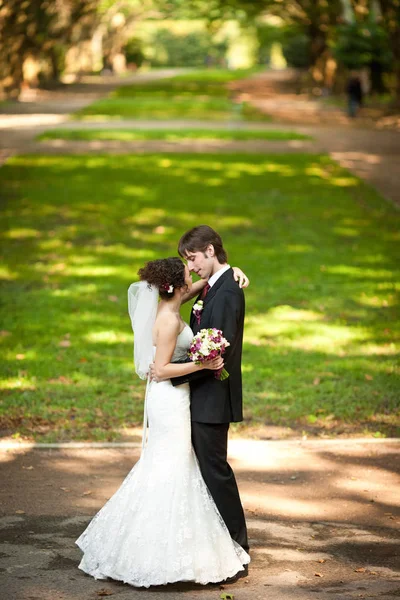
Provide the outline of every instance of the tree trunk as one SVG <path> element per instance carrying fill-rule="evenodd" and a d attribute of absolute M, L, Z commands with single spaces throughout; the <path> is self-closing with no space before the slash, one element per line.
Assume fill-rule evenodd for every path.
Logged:
<path fill-rule="evenodd" d="M 23 74 L 23 58 L 17 54 L 9 57 L 9 68 L 8 75 L 5 79 L 4 86 L 4 93 L 7 99 L 18 99 L 21 91 L 24 79 Z"/>
<path fill-rule="evenodd" d="M 379 4 L 386 29 L 389 35 L 390 44 L 394 60 L 394 68 L 393 68 L 396 80 L 395 95 L 396 93 L 395 103 L 398 107 L 400 104 L 400 3 L 396 0 L 379 0 Z"/>
<path fill-rule="evenodd" d="M 55 47 L 51 47 L 49 50 L 49 57 L 51 69 L 50 78 L 54 81 L 58 81 L 60 77 L 61 71 L 60 73 L 59 61 L 59 57 L 57 51 Z"/>
<path fill-rule="evenodd" d="M 395 98 L 394 103 L 393 103 L 395 107 L 400 109 L 400 59 L 397 64 L 397 68 L 395 68 L 396 87 L 395 88 Z"/>
<path fill-rule="evenodd" d="M 371 88 L 370 91 L 373 94 L 382 94 L 387 91 L 383 80 L 383 71 L 381 63 L 378 61 L 373 61 L 369 64 Z"/>
<path fill-rule="evenodd" d="M 312 66 L 316 65 L 319 59 L 326 49 L 327 45 L 326 40 L 326 34 L 320 30 L 317 24 L 310 24 L 308 31 L 311 40 L 310 47 L 310 54 L 311 62 Z"/>

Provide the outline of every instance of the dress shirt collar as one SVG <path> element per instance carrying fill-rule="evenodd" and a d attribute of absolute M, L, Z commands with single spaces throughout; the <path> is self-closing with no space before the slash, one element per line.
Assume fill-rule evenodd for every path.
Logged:
<path fill-rule="evenodd" d="M 223 267 L 211 276 L 208 281 L 208 284 L 212 287 L 220 277 L 224 273 L 228 270 L 230 269 L 230 265 L 228 263 L 227 265 Z"/>

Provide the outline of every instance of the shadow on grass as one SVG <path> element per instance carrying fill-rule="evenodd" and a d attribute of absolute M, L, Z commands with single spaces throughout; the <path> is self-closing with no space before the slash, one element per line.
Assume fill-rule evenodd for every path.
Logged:
<path fill-rule="evenodd" d="M 120 427 L 141 422 L 143 386 L 133 373 L 132 338 L 126 306 L 126 291 L 143 263 L 155 257 L 175 255 L 179 235 L 195 224 L 208 223 L 222 234 L 232 264 L 240 265 L 252 280 L 246 293 L 247 317 L 243 362 L 246 417 L 250 422 L 294 425 L 316 431 L 369 431 L 377 435 L 395 435 L 398 430 L 398 333 L 398 266 L 399 214 L 369 188 L 324 155 L 230 156 L 173 155 L 111 156 L 23 156 L 11 159 L 0 171 L 0 178 L 6 200 L 2 214 L 2 293 L 4 312 L 1 342 L 4 351 L 2 419 L 3 431 L 42 435 L 47 439 L 116 439 Z M 190 306 L 184 308 L 184 317 L 188 321 Z"/>

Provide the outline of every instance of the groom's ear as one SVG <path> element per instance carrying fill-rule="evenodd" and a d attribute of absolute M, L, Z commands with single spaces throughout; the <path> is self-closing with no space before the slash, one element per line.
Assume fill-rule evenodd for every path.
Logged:
<path fill-rule="evenodd" d="M 209 244 L 206 249 L 206 254 L 207 252 L 208 257 L 213 258 L 215 255 L 215 250 L 213 245 L 211 244 Z"/>

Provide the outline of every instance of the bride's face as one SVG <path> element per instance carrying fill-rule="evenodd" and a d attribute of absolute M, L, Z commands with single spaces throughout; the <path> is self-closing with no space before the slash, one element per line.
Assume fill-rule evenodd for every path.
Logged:
<path fill-rule="evenodd" d="M 185 283 L 187 287 L 188 291 L 190 291 L 192 287 L 192 277 L 190 273 L 189 269 L 187 265 L 185 265 Z"/>

